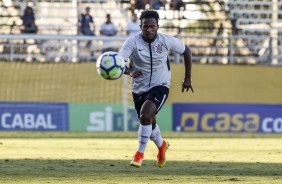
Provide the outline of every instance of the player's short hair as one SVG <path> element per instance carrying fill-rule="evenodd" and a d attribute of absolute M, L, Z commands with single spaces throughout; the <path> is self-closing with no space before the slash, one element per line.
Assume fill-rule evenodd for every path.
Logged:
<path fill-rule="evenodd" d="M 141 23 L 143 19 L 146 18 L 155 18 L 157 22 L 157 24 L 160 18 L 158 12 L 154 10 L 145 10 L 141 13 L 140 18 Z"/>

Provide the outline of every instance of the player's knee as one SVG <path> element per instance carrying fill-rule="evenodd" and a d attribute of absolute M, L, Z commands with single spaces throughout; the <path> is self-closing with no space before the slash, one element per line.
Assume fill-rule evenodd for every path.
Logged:
<path fill-rule="evenodd" d="M 152 124 L 152 116 L 151 116 L 147 114 L 141 114 L 140 117 L 140 123 L 143 125 L 148 125 Z"/>

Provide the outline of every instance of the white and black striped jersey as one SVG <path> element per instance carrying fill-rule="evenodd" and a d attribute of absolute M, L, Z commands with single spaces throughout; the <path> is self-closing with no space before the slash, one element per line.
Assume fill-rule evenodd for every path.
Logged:
<path fill-rule="evenodd" d="M 138 70 L 143 72 L 143 76 L 137 77 L 132 79 L 132 92 L 138 94 L 145 92 L 156 86 L 165 86 L 169 88 L 170 86 L 171 73 L 168 58 L 170 51 L 175 52 L 179 54 L 183 54 L 185 50 L 185 46 L 183 42 L 177 38 L 167 35 L 161 33 L 157 33 L 157 37 L 154 42 L 150 43 L 146 42 L 142 39 L 142 33 L 139 33 L 128 38 L 124 43 L 119 52 L 120 55 L 126 60 L 130 59 L 130 67 L 134 70 Z"/>

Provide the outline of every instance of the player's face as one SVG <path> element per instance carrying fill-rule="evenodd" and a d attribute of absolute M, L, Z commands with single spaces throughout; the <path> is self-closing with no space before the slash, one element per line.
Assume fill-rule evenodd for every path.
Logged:
<path fill-rule="evenodd" d="M 142 19 L 140 27 L 142 31 L 142 36 L 145 41 L 150 42 L 154 41 L 155 38 L 157 34 L 157 31 L 159 27 L 156 19 L 154 18 L 146 18 Z"/>

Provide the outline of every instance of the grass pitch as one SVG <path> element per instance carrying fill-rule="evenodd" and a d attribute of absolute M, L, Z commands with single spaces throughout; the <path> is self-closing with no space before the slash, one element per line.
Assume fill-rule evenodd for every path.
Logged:
<path fill-rule="evenodd" d="M 157 168 L 156 161 L 157 150 L 154 144 L 150 142 L 147 147 L 142 167 L 138 169 L 129 166 L 130 161 L 137 148 L 137 140 L 135 132 L 122 133 L 71 133 L 13 132 L 0 132 L 0 183 L 54 183 L 58 184 L 65 183 L 106 183 L 110 184 L 139 183 L 147 183 L 151 184 L 156 183 L 195 183 L 199 184 L 210 183 L 249 183 L 247 184 L 258 183 L 282 183 L 282 135 L 250 134 L 207 134 L 173 133 L 163 133 L 163 137 L 170 141 L 171 146 L 167 153 L 168 164 L 163 168 Z"/>

